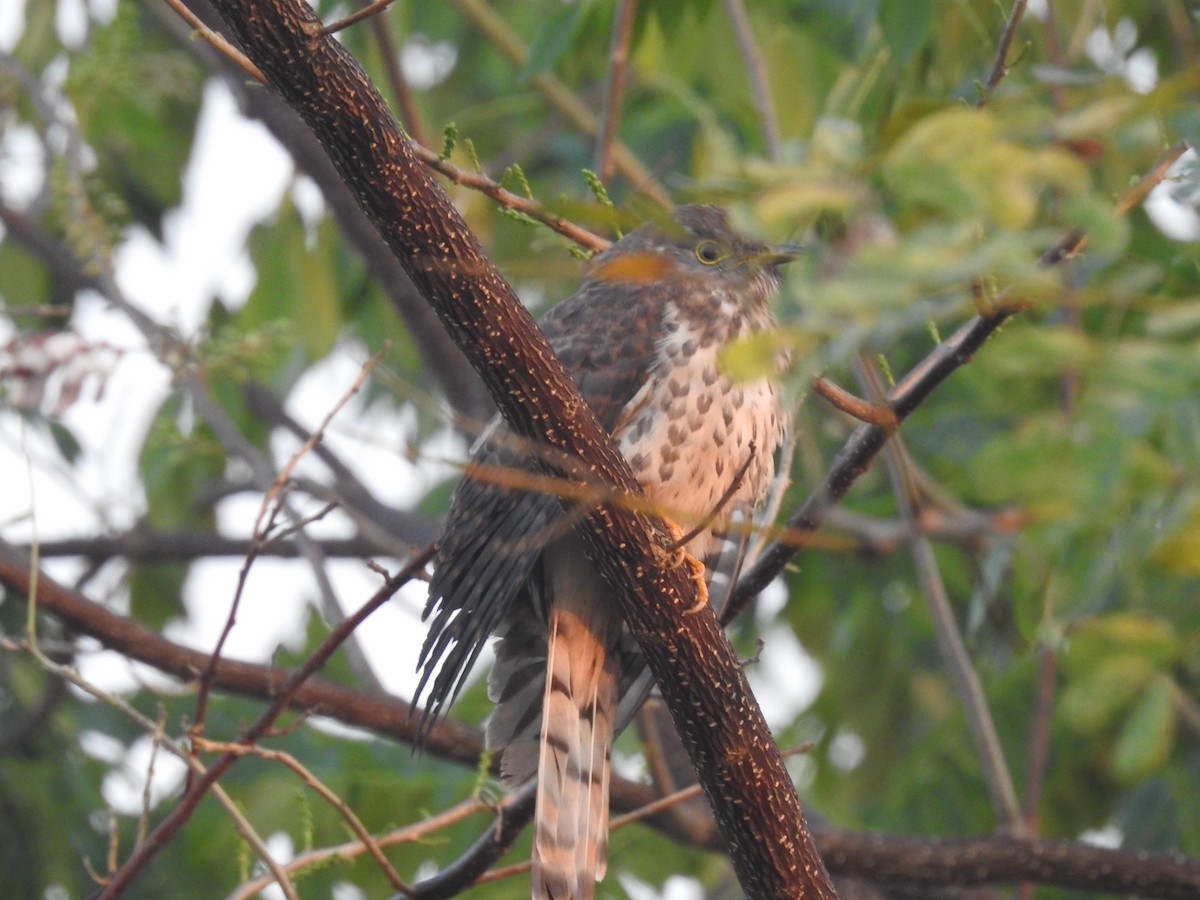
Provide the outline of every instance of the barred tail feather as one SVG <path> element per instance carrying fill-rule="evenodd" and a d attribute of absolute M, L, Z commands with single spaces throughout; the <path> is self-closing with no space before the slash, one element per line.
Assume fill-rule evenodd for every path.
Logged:
<path fill-rule="evenodd" d="M 538 788 L 533 860 L 533 900 L 590 900 L 606 869 L 611 752 L 618 701 L 617 665 L 610 648 L 621 622 L 605 601 L 606 586 L 590 566 L 576 541 L 565 541 L 574 552 L 554 554 L 547 568 L 554 600 L 550 613 L 547 672 L 543 703 L 543 725 L 538 756 Z"/>

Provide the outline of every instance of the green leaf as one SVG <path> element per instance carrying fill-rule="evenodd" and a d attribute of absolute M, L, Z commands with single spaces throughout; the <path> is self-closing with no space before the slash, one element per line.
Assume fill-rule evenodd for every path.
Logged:
<path fill-rule="evenodd" d="M 949 107 L 918 119 L 890 148 L 881 170 L 889 186 L 907 203 L 929 208 L 936 213 L 961 218 L 976 216 L 992 221 L 1002 228 L 1018 229 L 1031 226 L 1042 191 L 1052 187 L 1067 193 L 1082 192 L 1087 186 L 1087 172 L 1082 161 L 1055 146 L 1026 146 L 1009 137 L 1007 124 L 991 111 Z"/>
<path fill-rule="evenodd" d="M 4 300 L 6 315 L 14 315 L 22 306 L 31 311 L 51 299 L 52 277 L 44 262 L 11 240 L 0 241 L 0 297 Z M 17 320 L 28 327 L 36 327 L 45 320 L 22 316 Z"/>
<path fill-rule="evenodd" d="M 1062 697 L 1062 712 L 1067 721 L 1080 731 L 1090 735 L 1098 734 L 1111 725 L 1145 689 L 1146 685 L 1156 677 L 1156 670 L 1152 661 L 1127 653 L 1100 661 L 1095 667 L 1086 671 L 1082 677 L 1071 680 Z"/>
<path fill-rule="evenodd" d="M 148 25 L 151 20 L 140 16 L 135 5 L 120 4 L 112 21 L 94 31 L 87 53 L 76 58 L 67 83 L 84 137 L 99 156 L 98 180 L 109 190 L 116 190 L 125 209 L 155 234 L 161 234 L 161 218 L 165 210 L 180 203 L 182 176 L 189 155 L 199 103 L 201 81 L 196 63 L 170 46 L 164 46 L 163 35 Z"/>
<path fill-rule="evenodd" d="M 722 350 L 720 354 L 720 362 L 725 372 L 733 381 L 748 381 L 763 378 L 777 377 L 788 353 L 796 353 L 799 346 L 806 343 L 810 348 L 812 344 L 811 338 L 806 341 L 803 333 L 791 331 L 779 331 L 755 335 L 739 340 Z"/>
<path fill-rule="evenodd" d="M 334 345 L 344 323 L 336 267 L 336 232 L 330 219 L 322 220 L 310 237 L 295 207 L 286 201 L 270 226 L 257 229 L 251 236 L 250 245 L 259 277 L 245 306 L 234 317 L 234 324 L 240 334 L 246 335 L 284 325 L 291 334 L 299 338 L 307 361 L 311 362 L 325 357 Z"/>
<path fill-rule="evenodd" d="M 898 67 L 904 65 L 926 42 L 932 32 L 935 9 L 938 5 L 936 0 L 909 0 L 903 3 L 887 2 L 882 3 L 880 22 L 885 40 L 892 52 L 892 65 Z"/>
<path fill-rule="evenodd" d="M 1177 575 L 1192 577 L 1200 576 L 1200 501 L 1193 504 L 1192 508 L 1184 521 L 1157 544 L 1152 553 L 1151 558 L 1154 563 L 1167 571 Z"/>
<path fill-rule="evenodd" d="M 1169 622 L 1140 612 L 1118 612 L 1088 619 L 1073 627 L 1068 636 L 1068 648 L 1061 661 L 1065 671 L 1072 674 L 1082 674 L 1096 669 L 1115 657 L 1135 656 L 1157 669 L 1164 670 L 1179 658 L 1181 642 Z"/>
<path fill-rule="evenodd" d="M 591 4 L 582 0 L 578 2 L 559 6 L 544 19 L 535 36 L 525 65 L 521 73 L 522 81 L 539 72 L 553 68 L 558 61 L 569 49 L 583 19 Z"/>
<path fill-rule="evenodd" d="M 1141 781 L 1162 769 L 1173 750 L 1177 716 L 1173 700 L 1174 686 L 1166 676 L 1160 676 L 1153 681 L 1149 688 L 1135 706 L 1121 728 L 1114 750 L 1112 761 L 1113 772 L 1123 783 L 1132 784 Z"/>
<path fill-rule="evenodd" d="M 56 447 L 66 461 L 73 464 L 79 460 L 82 449 L 78 440 L 69 428 L 57 421 L 49 420 L 47 424 L 50 435 Z"/>

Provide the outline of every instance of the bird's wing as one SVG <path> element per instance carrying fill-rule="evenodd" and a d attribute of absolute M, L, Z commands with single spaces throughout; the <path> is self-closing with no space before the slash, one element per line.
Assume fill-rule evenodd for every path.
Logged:
<path fill-rule="evenodd" d="M 511 704 L 512 722 L 505 723 L 503 708 L 497 711 L 500 727 L 492 733 L 513 737 L 537 724 L 542 688 L 525 680 L 539 647 L 544 660 L 546 637 L 545 608 L 530 594 L 531 577 L 544 546 L 566 528 L 564 503 L 554 495 L 500 483 L 505 471 L 540 473 L 544 465 L 497 420 L 472 452 L 471 464 L 455 491 L 434 566 L 424 617 L 431 622 L 418 662 L 421 674 L 413 704 L 428 690 L 421 726 L 423 732 L 454 699 L 491 633 L 502 634 L 490 690 L 494 696 L 519 699 Z M 587 281 L 580 290 L 541 317 L 542 329 L 605 428 L 613 429 L 647 377 L 661 329 L 661 313 L 633 286 Z M 529 711 L 522 708 L 527 694 L 537 698 Z M 520 674 L 510 688 L 505 685 L 514 674 Z"/>
<path fill-rule="evenodd" d="M 551 533 L 566 513 L 556 497 L 498 483 L 496 473 L 523 466 L 525 461 L 503 445 L 508 430 L 499 425 L 474 453 L 472 465 L 454 492 L 444 533 L 436 555 L 424 617 L 430 620 L 429 631 L 417 662 L 422 673 L 414 696 L 414 705 L 428 688 L 420 729 L 424 732 L 456 696 L 477 657 L 517 595 L 524 591 L 544 545 L 542 535 Z"/>

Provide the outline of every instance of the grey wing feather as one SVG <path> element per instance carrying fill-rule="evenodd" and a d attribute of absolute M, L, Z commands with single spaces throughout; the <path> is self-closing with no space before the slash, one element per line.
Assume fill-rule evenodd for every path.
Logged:
<path fill-rule="evenodd" d="M 414 705 L 428 686 L 429 690 L 419 730 L 426 731 L 443 709 L 453 701 L 480 652 L 515 598 L 525 588 L 542 548 L 537 536 L 548 533 L 566 513 L 554 496 L 501 486 L 466 476 L 454 493 L 444 539 L 438 551 L 423 619 L 430 620 L 429 632 L 417 661 L 422 673 L 414 697 Z M 484 449 L 475 458 L 491 467 L 517 464 L 493 446 Z"/>
<path fill-rule="evenodd" d="M 500 486 L 467 474 L 454 493 L 444 535 L 436 557 L 424 618 L 431 622 L 418 662 L 421 674 L 413 703 L 429 690 L 419 729 L 423 734 L 442 711 L 452 703 L 489 636 L 498 631 L 503 638 L 488 693 L 509 696 L 524 682 L 511 677 L 518 667 L 522 677 L 531 670 L 522 657 L 540 648 L 540 660 L 545 660 L 545 613 L 530 597 L 531 577 L 546 539 L 567 514 L 561 501 L 555 496 Z M 640 331 L 633 323 L 662 321 L 642 294 L 618 284 L 590 282 L 541 317 L 541 327 L 605 428 L 612 430 L 646 378 L 660 332 L 657 325 Z M 504 467 L 539 472 L 540 464 L 530 455 L 518 451 L 507 428 L 499 424 L 472 454 L 472 461 L 496 470 Z M 532 726 L 524 717 L 509 723 L 502 718 L 492 732 L 518 739 Z M 516 628 L 505 617 L 519 597 L 526 598 L 512 614 L 524 622 Z"/>

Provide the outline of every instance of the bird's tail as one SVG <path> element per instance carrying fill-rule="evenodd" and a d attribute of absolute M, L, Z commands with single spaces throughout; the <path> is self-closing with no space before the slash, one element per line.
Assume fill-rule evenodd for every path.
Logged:
<path fill-rule="evenodd" d="M 545 561 L 552 601 L 550 612 L 547 669 L 543 705 L 543 724 L 538 755 L 538 787 L 532 873 L 534 900 L 589 900 L 606 869 L 611 753 L 618 702 L 618 672 L 611 648 L 620 630 L 620 617 L 602 580 L 588 562 L 577 540 L 560 541 Z"/>

